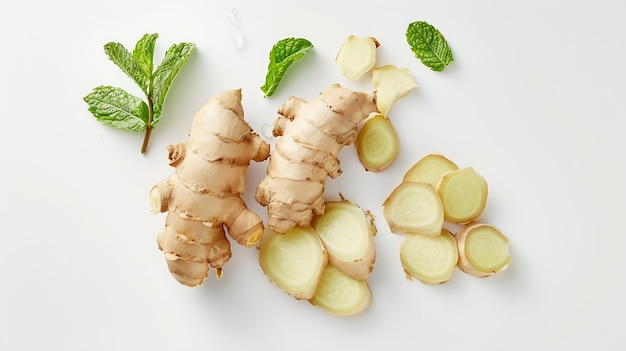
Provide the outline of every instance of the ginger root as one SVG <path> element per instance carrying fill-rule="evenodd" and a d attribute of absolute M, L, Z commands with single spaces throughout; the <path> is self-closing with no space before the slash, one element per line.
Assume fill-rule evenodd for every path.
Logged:
<path fill-rule="evenodd" d="M 171 145 L 167 148 L 170 165 L 176 170 L 169 178 L 154 185 L 149 193 L 153 213 L 168 212 L 165 227 L 157 237 L 158 246 L 164 253 L 170 272 L 181 284 L 192 286 L 200 285 L 207 276 L 209 266 L 216 269 L 217 277 L 221 277 L 221 269 L 231 256 L 230 242 L 225 235 L 225 228 L 231 238 L 241 245 L 252 247 L 261 240 L 264 230 L 263 220 L 246 206 L 240 195 L 244 193 L 246 172 L 251 160 L 259 162 L 268 158 L 270 146 L 256 134 L 244 119 L 244 112 L 241 103 L 241 89 L 227 91 L 214 95 L 195 114 L 187 141 Z"/>
<path fill-rule="evenodd" d="M 295 226 L 309 226 L 314 214 L 322 214 L 324 210 L 324 195 L 325 183 L 328 176 L 335 178 L 341 174 L 340 163 L 337 156 L 342 148 L 354 142 L 361 122 L 373 112 L 377 112 L 375 93 L 358 92 L 333 84 L 321 92 L 319 96 L 309 102 L 292 96 L 280 107 L 273 128 L 273 136 L 281 136 L 271 154 L 266 176 L 257 187 L 254 200 L 268 209 L 268 225 L 274 231 L 280 234 L 285 233 Z"/>

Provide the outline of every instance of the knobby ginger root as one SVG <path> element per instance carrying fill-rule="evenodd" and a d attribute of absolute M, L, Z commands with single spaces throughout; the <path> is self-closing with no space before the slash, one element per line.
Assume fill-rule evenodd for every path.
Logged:
<path fill-rule="evenodd" d="M 209 266 L 215 269 L 219 279 L 223 266 L 231 256 L 230 242 L 225 235 L 225 228 L 231 238 L 241 245 L 252 247 L 261 240 L 264 230 L 263 220 L 246 206 L 240 195 L 244 193 L 246 172 L 251 160 L 259 162 L 268 158 L 270 145 L 255 134 L 244 118 L 244 112 L 241 103 L 241 89 L 227 91 L 214 95 L 195 114 L 187 141 L 171 145 L 167 148 L 170 165 L 176 170 L 170 177 L 154 185 L 149 193 L 153 213 L 168 212 L 165 228 L 157 236 L 158 246 L 164 253 L 167 264 L 173 276 L 182 284 L 192 286 L 200 285 L 207 276 Z"/>
<path fill-rule="evenodd" d="M 294 97 L 289 98 L 278 110 L 279 117 L 274 121 L 273 136 L 280 136 L 271 154 L 266 176 L 257 187 L 254 199 L 263 206 L 267 206 L 268 214 L 268 226 L 277 233 L 285 233 L 296 225 L 305 227 L 310 225 L 313 215 L 324 213 L 324 195 L 325 183 L 328 176 L 335 178 L 342 173 L 337 155 L 344 146 L 352 144 L 355 140 L 360 124 L 370 113 L 377 112 L 375 93 L 358 92 L 333 84 L 321 92 L 319 96 L 308 102 L 302 99 Z"/>

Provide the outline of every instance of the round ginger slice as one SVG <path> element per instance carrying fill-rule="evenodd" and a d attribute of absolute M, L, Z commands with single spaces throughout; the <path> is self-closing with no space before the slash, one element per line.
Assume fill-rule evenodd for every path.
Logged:
<path fill-rule="evenodd" d="M 356 315 L 364 311 L 370 306 L 372 299 L 371 291 L 365 280 L 357 280 L 347 275 L 332 265 L 328 265 L 324 270 L 316 291 L 314 295 L 309 301 L 314 305 L 321 308 L 330 313 L 335 315 L 344 316 Z"/>
<path fill-rule="evenodd" d="M 437 193 L 429 183 L 405 181 L 395 188 L 383 204 L 383 214 L 390 228 L 393 233 L 407 233 L 431 235 L 440 235 L 444 220 L 444 210 L 440 199 Z"/>
<path fill-rule="evenodd" d="M 465 228 L 456 235 L 456 239 L 459 255 L 458 267 L 465 272 L 476 277 L 487 277 L 503 270 L 507 268 L 511 261 L 511 257 L 509 251 L 509 240 L 499 229 L 491 225 L 482 223 L 475 223 Z"/>
<path fill-rule="evenodd" d="M 436 188 L 443 206 L 445 221 L 457 224 L 465 224 L 475 220 L 482 214 L 486 206 L 488 191 L 487 181 L 471 167 L 467 167 L 458 170 L 445 173 L 441 178 Z"/>
<path fill-rule="evenodd" d="M 415 163 L 405 174 L 403 178 L 404 181 L 417 181 L 430 183 L 435 188 L 443 175 L 450 171 L 458 170 L 459 168 L 456 164 L 441 154 L 433 152 L 433 153 L 428 154 Z"/>
<path fill-rule="evenodd" d="M 406 234 L 400 246 L 400 255 L 401 263 L 408 279 L 415 278 L 426 284 L 431 285 L 441 284 L 447 282 L 452 276 L 457 265 L 458 257 L 457 245 L 454 237 L 447 229 L 442 229 L 441 234 L 436 236 L 417 234 Z"/>
<path fill-rule="evenodd" d="M 374 269 L 376 253 L 373 237 L 376 229 L 371 218 L 358 206 L 348 201 L 326 201 L 324 214 L 316 216 L 312 220 L 311 225 L 319 235 L 328 253 L 329 263 L 354 279 L 365 279 Z"/>
<path fill-rule="evenodd" d="M 324 268 L 327 264 L 327 253 L 316 232 L 310 227 L 295 227 L 284 234 L 278 234 L 268 229 L 266 235 L 260 244 L 259 261 L 261 268 L 271 281 L 296 299 L 307 300 L 313 297 Z"/>
<path fill-rule="evenodd" d="M 381 171 L 389 167 L 397 157 L 399 149 L 399 142 L 397 134 L 389 119 L 382 115 L 376 113 L 367 120 L 357 135 L 356 143 L 357 153 L 360 161 L 366 170 L 376 172 Z"/>

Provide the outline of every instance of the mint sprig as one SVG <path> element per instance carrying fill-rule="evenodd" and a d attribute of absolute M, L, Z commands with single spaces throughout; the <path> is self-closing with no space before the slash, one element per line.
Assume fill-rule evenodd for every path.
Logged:
<path fill-rule="evenodd" d="M 152 130 L 158 125 L 167 93 L 176 75 L 195 49 L 195 43 L 181 43 L 172 45 L 166 52 L 162 61 L 155 70 L 153 61 L 155 44 L 159 34 L 145 34 L 136 44 L 131 53 L 121 43 L 111 42 L 104 45 L 104 50 L 110 60 L 114 63 L 136 83 L 145 96 L 145 101 L 138 97 L 131 94 L 120 88 L 108 86 L 99 86 L 83 98 L 88 105 L 88 110 L 103 124 L 124 130 L 137 132 L 145 131 L 144 139 L 141 149 L 141 153 L 146 153 Z"/>
<path fill-rule="evenodd" d="M 304 38 L 296 38 L 290 37 L 278 41 L 272 48 L 269 55 L 269 61 L 265 84 L 261 88 L 261 89 L 266 97 L 273 95 L 288 68 L 297 60 L 310 51 L 313 47 L 312 43 Z"/>
<path fill-rule="evenodd" d="M 446 66 L 454 60 L 451 49 L 441 32 L 429 23 L 422 21 L 417 21 L 409 24 L 406 33 L 406 39 L 411 49 L 417 58 L 425 65 L 434 71 L 443 71 Z"/>

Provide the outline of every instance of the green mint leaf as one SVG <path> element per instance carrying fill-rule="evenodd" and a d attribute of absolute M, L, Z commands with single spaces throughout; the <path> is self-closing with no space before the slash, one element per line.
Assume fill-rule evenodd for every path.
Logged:
<path fill-rule="evenodd" d="M 423 64 L 435 71 L 441 71 L 454 60 L 450 47 L 442 34 L 434 26 L 423 21 L 417 21 L 409 24 L 406 33 L 406 39 L 411 49 L 417 58 L 421 60 Z"/>
<path fill-rule="evenodd" d="M 158 34 L 145 34 L 136 44 L 131 54 L 122 44 L 115 42 L 110 42 L 104 45 L 105 52 L 111 60 L 137 84 L 145 95 L 145 101 L 119 88 L 104 86 L 94 88 L 93 92 L 84 97 L 84 101 L 87 102 L 89 111 L 101 122 L 106 125 L 132 131 L 144 131 L 144 139 L 141 149 L 142 154 L 146 152 L 149 142 L 152 130 L 159 122 L 166 95 L 177 73 L 195 49 L 195 43 L 182 43 L 173 45 L 166 51 L 163 62 L 154 70 L 154 51 Z"/>
<path fill-rule="evenodd" d="M 297 60 L 310 51 L 313 47 L 312 43 L 305 39 L 301 38 L 294 38 L 293 37 L 283 39 L 277 42 L 270 51 L 269 58 L 268 70 L 265 83 L 261 88 L 266 97 L 271 96 L 275 91 L 288 68 Z"/>
<path fill-rule="evenodd" d="M 108 86 L 100 86 L 93 89 L 91 93 L 84 97 L 84 101 L 88 104 L 88 108 L 97 120 L 106 125 L 130 131 L 142 131 L 146 130 L 149 116 L 149 110 L 147 104 L 141 99 L 119 88 Z"/>
<path fill-rule="evenodd" d="M 154 116 L 152 122 L 152 127 L 156 126 L 160 120 L 161 111 L 168 91 L 176 75 L 185 62 L 186 62 L 195 49 L 195 44 L 191 43 L 179 43 L 171 46 L 166 52 L 162 62 L 157 68 L 154 73 L 152 92 L 152 99 L 154 106 Z"/>
<path fill-rule="evenodd" d="M 146 34 L 137 42 L 132 54 L 132 56 L 139 65 L 143 70 L 146 76 L 150 77 L 153 72 L 153 60 L 155 44 L 159 34 L 153 33 L 155 34 Z"/>
<path fill-rule="evenodd" d="M 150 74 L 145 72 L 145 71 L 141 65 L 133 56 L 122 44 L 114 42 L 109 42 L 103 46 L 106 53 L 110 59 L 112 61 L 124 72 L 132 79 L 133 79 L 146 95 L 148 95 L 150 84 Z"/>

